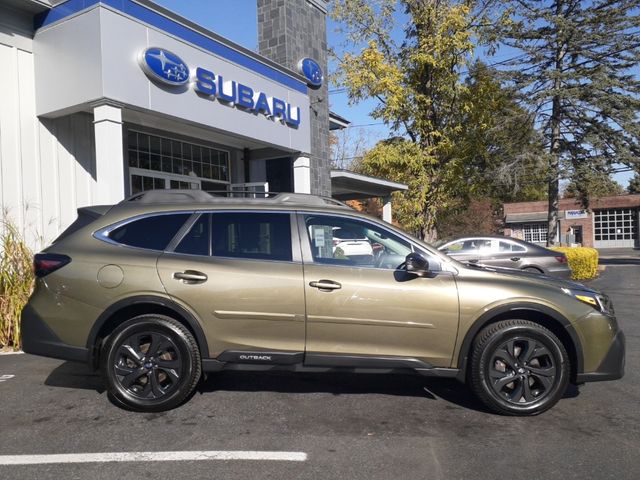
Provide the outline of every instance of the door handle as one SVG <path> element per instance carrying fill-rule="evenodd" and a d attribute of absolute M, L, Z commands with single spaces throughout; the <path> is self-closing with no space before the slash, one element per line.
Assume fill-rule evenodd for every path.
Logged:
<path fill-rule="evenodd" d="M 321 290 L 325 290 L 327 291 L 339 289 L 341 288 L 341 284 L 337 282 L 330 280 L 321 280 L 317 281 L 313 281 L 309 283 L 310 286 Z"/>
<path fill-rule="evenodd" d="M 520 260 L 520 257 L 511 257 L 510 260 L 516 262 Z"/>
<path fill-rule="evenodd" d="M 192 284 L 203 283 L 207 281 L 208 277 L 207 275 L 201 272 L 193 270 L 186 270 L 183 272 L 175 272 L 172 277 L 177 280 L 181 280 L 187 284 Z"/>

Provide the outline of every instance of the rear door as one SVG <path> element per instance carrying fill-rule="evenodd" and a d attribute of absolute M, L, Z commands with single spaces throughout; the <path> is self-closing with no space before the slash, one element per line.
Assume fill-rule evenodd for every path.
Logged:
<path fill-rule="evenodd" d="M 167 291 L 176 301 L 186 306 L 200 318 L 209 344 L 209 357 L 215 358 L 224 353 L 222 360 L 229 361 L 288 363 L 302 360 L 305 339 L 303 274 L 297 232 L 292 227 L 292 215 L 286 212 L 244 211 L 204 212 L 196 215 L 183 233 L 158 260 L 158 272 Z M 297 248 L 291 248 L 294 240 Z"/>

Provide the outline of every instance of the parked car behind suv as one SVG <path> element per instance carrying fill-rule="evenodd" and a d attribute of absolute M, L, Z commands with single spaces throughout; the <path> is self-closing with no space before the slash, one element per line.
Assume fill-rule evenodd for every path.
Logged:
<path fill-rule="evenodd" d="M 571 279 L 571 272 L 566 257 L 563 253 L 554 251 L 535 244 L 512 238 L 501 236 L 481 236 L 477 237 L 464 237 L 453 240 L 442 245 L 437 249 L 461 262 L 476 263 L 492 266 L 518 269 L 533 273 L 540 273 L 566 279 Z"/>
<path fill-rule="evenodd" d="M 285 193 L 271 199 L 218 199 L 200 191 L 149 191 L 117 205 L 81 208 L 77 220 L 50 247 L 35 256 L 36 287 L 22 314 L 23 349 L 29 353 L 86 362 L 102 369 L 112 399 L 126 408 L 142 411 L 161 411 L 181 405 L 193 391 L 203 372 L 230 369 L 286 369 L 296 371 L 344 368 L 375 372 L 413 371 L 423 375 L 455 378 L 468 384 L 482 402 L 499 414 L 533 415 L 552 407 L 562 396 L 568 383 L 617 379 L 624 374 L 624 339 L 607 296 L 580 284 L 499 269 L 463 265 L 388 224 L 355 211 L 330 199 Z M 365 259 L 336 253 L 332 243 L 337 229 L 354 232 L 377 248 L 375 254 Z"/>

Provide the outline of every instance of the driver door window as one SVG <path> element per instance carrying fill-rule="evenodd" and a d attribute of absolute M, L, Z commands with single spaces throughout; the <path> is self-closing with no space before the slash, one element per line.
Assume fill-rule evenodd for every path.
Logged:
<path fill-rule="evenodd" d="M 408 242 L 385 230 L 373 224 L 349 218 L 320 215 L 305 215 L 305 224 L 314 263 L 321 264 L 390 269 L 397 269 L 405 260 L 406 255 L 412 251 L 412 247 Z"/>

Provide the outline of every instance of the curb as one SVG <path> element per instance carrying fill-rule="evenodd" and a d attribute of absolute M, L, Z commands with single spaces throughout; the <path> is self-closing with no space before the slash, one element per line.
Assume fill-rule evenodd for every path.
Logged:
<path fill-rule="evenodd" d="M 15 355 L 24 354 L 24 352 L 20 350 L 18 351 L 0 351 L 0 356 L 5 355 Z"/>

